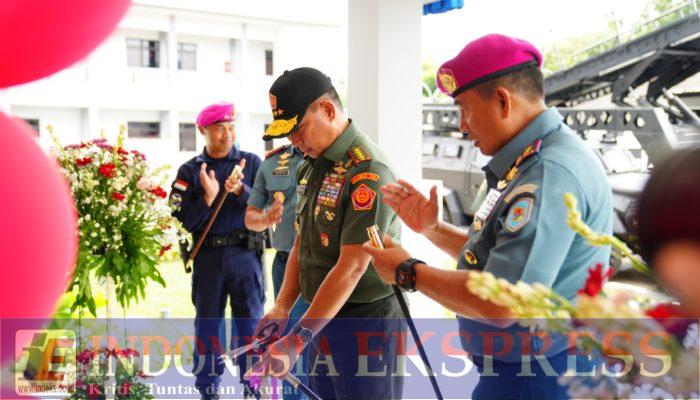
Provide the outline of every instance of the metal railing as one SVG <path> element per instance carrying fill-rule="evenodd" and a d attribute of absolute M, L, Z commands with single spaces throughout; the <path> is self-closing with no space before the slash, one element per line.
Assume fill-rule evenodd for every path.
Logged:
<path fill-rule="evenodd" d="M 615 47 L 638 38 L 669 24 L 687 17 L 693 14 L 697 14 L 700 8 L 700 0 L 688 0 L 660 14 L 649 20 L 632 25 L 629 29 L 622 29 L 615 19 L 615 34 L 607 37 L 577 52 L 572 54 L 561 63 L 558 63 L 556 72 L 573 66 L 585 60 L 610 50 Z"/>

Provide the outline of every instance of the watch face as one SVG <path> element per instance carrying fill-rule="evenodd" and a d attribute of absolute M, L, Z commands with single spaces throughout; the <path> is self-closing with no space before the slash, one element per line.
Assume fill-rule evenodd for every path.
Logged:
<path fill-rule="evenodd" d="M 408 273 L 407 275 L 406 271 L 400 271 L 399 274 L 399 280 L 398 285 L 401 286 L 407 286 L 408 284 Z"/>

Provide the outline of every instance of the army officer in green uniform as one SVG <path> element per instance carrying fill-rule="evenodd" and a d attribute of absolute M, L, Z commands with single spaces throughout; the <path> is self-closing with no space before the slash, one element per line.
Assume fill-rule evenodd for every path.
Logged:
<path fill-rule="evenodd" d="M 380 186 L 396 181 L 394 174 L 387 164 L 387 158 L 371 140 L 361 132 L 345 114 L 335 89 L 327 76 L 314 68 L 299 68 L 285 73 L 273 83 L 269 94 L 274 121 L 266 131 L 266 138 L 289 137 L 293 145 L 305 154 L 306 161 L 300 166 L 297 181 L 296 229 L 298 233 L 287 264 L 283 284 L 274 306 L 261 320 L 259 328 L 271 321 L 285 324 L 292 306 L 299 295 L 311 303 L 309 309 L 290 333 L 271 346 L 255 368 L 267 375 L 285 375 L 303 349 L 309 344 L 308 367 L 310 386 L 323 398 L 401 398 L 403 379 L 392 374 L 397 368 L 397 348 L 403 335 L 391 335 L 402 329 L 400 308 L 391 286 L 384 284 L 370 263 L 370 257 L 360 248 L 367 239 L 367 227 L 377 224 L 382 234 L 399 240 L 399 218 L 380 199 Z M 364 332 L 387 332 L 386 338 L 361 340 Z M 381 350 L 381 355 L 363 353 Z"/>

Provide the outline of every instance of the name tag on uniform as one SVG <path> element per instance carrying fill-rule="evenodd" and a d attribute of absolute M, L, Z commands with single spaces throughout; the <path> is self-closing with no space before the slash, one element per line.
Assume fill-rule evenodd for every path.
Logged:
<path fill-rule="evenodd" d="M 501 196 L 501 191 L 491 188 L 479 208 L 474 217 L 482 221 L 486 221 L 490 215 L 494 208 L 497 202 Z"/>
<path fill-rule="evenodd" d="M 273 170 L 273 176 L 289 176 L 290 174 L 290 173 L 289 169 L 283 169 L 277 168 Z"/>

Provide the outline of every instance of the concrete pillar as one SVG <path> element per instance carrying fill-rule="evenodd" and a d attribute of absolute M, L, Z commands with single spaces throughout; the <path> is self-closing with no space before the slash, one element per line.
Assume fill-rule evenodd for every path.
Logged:
<path fill-rule="evenodd" d="M 403 178 L 413 180 L 421 178 L 421 142 L 422 138 L 421 99 L 421 60 L 420 56 L 422 0 L 348 0 L 349 63 L 348 68 L 348 106 L 351 116 L 361 129 L 375 140 L 390 157 L 393 165 Z"/>
<path fill-rule="evenodd" d="M 441 189 L 442 181 L 422 181 L 422 143 L 421 60 L 420 56 L 422 0 L 348 0 L 349 63 L 348 68 L 348 104 L 349 114 L 362 130 L 376 141 L 389 157 L 397 177 L 407 180 L 427 195 L 430 187 L 435 183 Z M 454 265 L 454 261 L 424 238 L 402 225 L 402 246 L 410 251 L 412 256 L 438 268 Z M 412 317 L 440 317 L 441 306 L 417 291 L 409 295 Z"/>
<path fill-rule="evenodd" d="M 90 138 L 99 137 L 100 129 L 104 127 L 99 127 L 99 115 L 98 108 L 93 105 L 90 106 L 82 110 L 82 131 L 80 135 L 81 140 L 86 140 Z"/>

